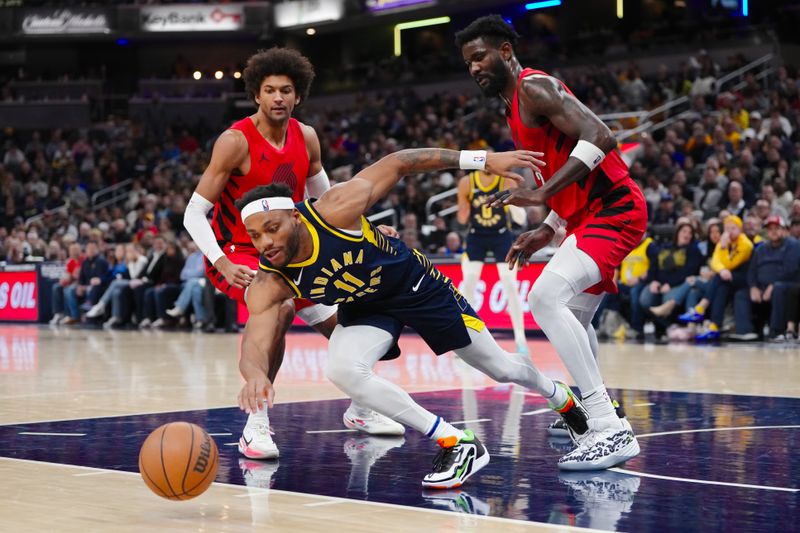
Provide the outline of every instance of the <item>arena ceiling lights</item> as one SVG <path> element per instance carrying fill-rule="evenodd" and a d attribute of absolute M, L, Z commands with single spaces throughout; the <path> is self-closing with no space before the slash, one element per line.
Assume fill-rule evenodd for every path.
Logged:
<path fill-rule="evenodd" d="M 550 7 L 560 6 L 562 4 L 561 0 L 544 0 L 540 1 L 532 2 L 525 4 L 525 9 L 529 11 L 539 9 Z"/>
<path fill-rule="evenodd" d="M 400 23 L 394 26 L 394 54 L 397 58 L 402 55 L 401 33 L 403 30 L 443 24 L 449 23 L 451 19 L 447 16 L 433 18 L 424 19 L 408 22 Z"/>

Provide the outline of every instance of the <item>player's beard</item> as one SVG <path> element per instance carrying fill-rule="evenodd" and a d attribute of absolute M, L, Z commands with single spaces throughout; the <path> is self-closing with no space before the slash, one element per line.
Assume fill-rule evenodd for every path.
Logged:
<path fill-rule="evenodd" d="M 482 75 L 489 81 L 485 86 L 478 85 L 485 97 L 495 97 L 500 95 L 507 84 L 508 78 L 508 71 L 501 60 L 498 60 L 491 64 L 491 71 Z"/>
<path fill-rule="evenodd" d="M 285 254 L 285 259 L 281 267 L 286 267 L 293 260 L 297 253 L 299 249 L 300 243 L 300 226 L 301 225 L 297 224 L 287 242 L 284 250 Z"/>

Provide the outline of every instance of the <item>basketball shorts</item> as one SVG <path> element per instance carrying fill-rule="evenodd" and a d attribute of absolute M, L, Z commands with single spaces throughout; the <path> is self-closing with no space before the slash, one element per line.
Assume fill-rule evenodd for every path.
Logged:
<path fill-rule="evenodd" d="M 318 304 L 302 298 L 296 298 L 294 301 L 296 314 L 309 326 L 313 326 L 326 320 L 337 312 L 337 307 Z M 245 290 L 230 285 L 222 274 L 206 259 L 206 273 L 213 286 L 230 298 L 244 304 L 244 298 Z M 258 272 L 259 256 L 251 253 L 233 252 L 225 256 L 235 264 L 244 266 Z"/>
<path fill-rule="evenodd" d="M 506 256 L 514 241 L 514 237 L 508 229 L 504 229 L 499 232 L 490 234 L 468 233 L 466 240 L 466 253 L 468 261 L 474 261 L 485 262 L 487 256 L 491 254 L 494 258 L 495 262 L 505 262 Z"/>
<path fill-rule="evenodd" d="M 428 271 L 420 264 L 397 288 L 394 296 L 374 302 L 363 302 L 339 305 L 338 320 L 342 326 L 369 325 L 389 332 L 397 341 L 404 327 L 408 326 L 419 334 L 428 345 L 437 355 L 466 346 L 471 342 L 468 329 L 481 331 L 485 326 L 476 313 L 447 277 L 443 275 L 437 270 Z"/>
<path fill-rule="evenodd" d="M 647 227 L 647 208 L 645 199 L 639 187 L 631 180 L 625 180 L 618 186 L 604 195 L 600 208 L 590 212 L 572 228 L 567 228 L 567 236 L 575 234 L 577 247 L 591 257 L 598 266 L 602 277 L 600 283 L 586 290 L 589 294 L 618 293 L 614 278 L 615 272 L 627 255 L 641 243 Z"/>

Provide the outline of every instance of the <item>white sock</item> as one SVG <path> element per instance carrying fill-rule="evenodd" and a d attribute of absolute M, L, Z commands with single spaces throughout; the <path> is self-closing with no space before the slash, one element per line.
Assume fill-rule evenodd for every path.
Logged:
<path fill-rule="evenodd" d="M 257 421 L 264 420 L 269 427 L 269 423 L 268 408 L 265 404 L 264 407 L 260 409 L 255 413 L 248 414 L 248 418 L 247 425 Z"/>
<path fill-rule="evenodd" d="M 604 385 L 601 386 L 583 395 L 582 402 L 588 411 L 590 418 L 602 418 L 615 416 L 615 410 Z"/>
<path fill-rule="evenodd" d="M 431 426 L 425 434 L 432 440 L 437 441 L 444 438 L 455 436 L 457 440 L 461 440 L 465 435 L 464 431 L 458 429 L 453 426 L 440 417 L 436 417 Z"/>

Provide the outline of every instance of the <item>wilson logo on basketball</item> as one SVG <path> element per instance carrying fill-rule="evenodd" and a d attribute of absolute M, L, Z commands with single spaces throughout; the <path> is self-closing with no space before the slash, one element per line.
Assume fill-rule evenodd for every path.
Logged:
<path fill-rule="evenodd" d="M 207 434 L 204 441 L 200 447 L 200 453 L 193 469 L 194 472 L 203 473 L 205 472 L 208 465 L 211 451 L 211 445 L 210 438 Z"/>

